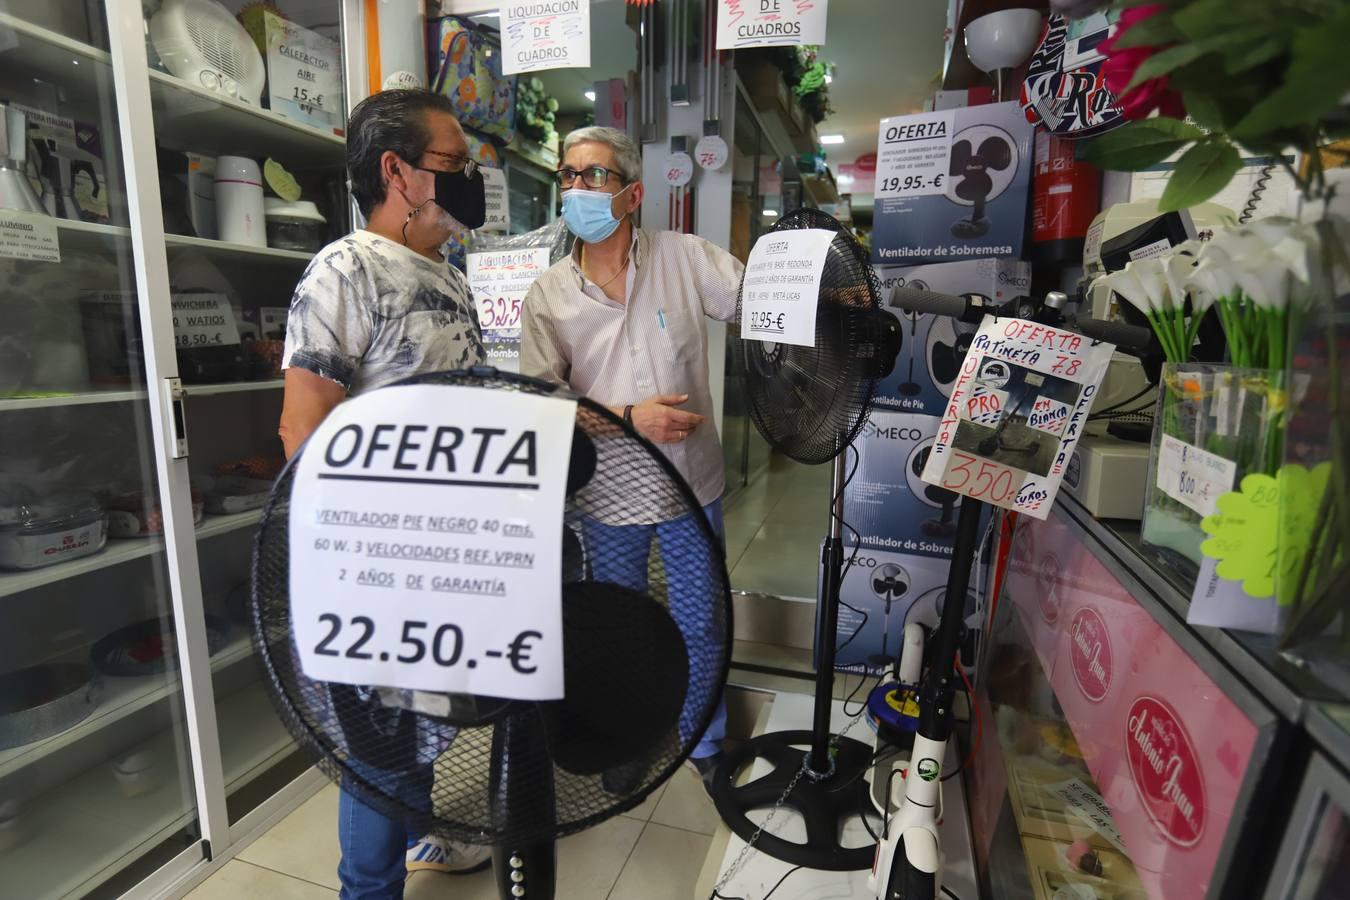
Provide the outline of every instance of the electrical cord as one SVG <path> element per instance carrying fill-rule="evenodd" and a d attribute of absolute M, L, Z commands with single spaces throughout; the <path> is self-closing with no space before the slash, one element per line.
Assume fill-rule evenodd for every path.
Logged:
<path fill-rule="evenodd" d="M 1109 417 L 1109 414 L 1137 400 L 1150 391 L 1154 389 L 1154 385 L 1149 384 L 1135 394 L 1128 398 L 1089 415 L 1089 420 Z M 1133 414 L 1131 413 L 1123 413 L 1120 415 Z"/>
<path fill-rule="evenodd" d="M 940 781 L 945 782 L 955 777 L 965 770 L 978 752 L 983 732 L 983 724 L 979 709 L 975 701 L 974 691 L 969 678 L 960 662 L 959 655 L 954 662 L 955 667 L 961 679 L 973 720 L 973 735 L 970 749 L 957 768 L 946 775 L 941 777 Z"/>
<path fill-rule="evenodd" d="M 778 889 L 785 882 L 788 877 L 804 867 L 805 866 L 798 865 L 787 871 L 764 896 L 762 900 L 768 900 Z M 722 894 L 715 889 L 708 900 L 746 900 L 745 897 L 737 896 L 733 897 Z"/>

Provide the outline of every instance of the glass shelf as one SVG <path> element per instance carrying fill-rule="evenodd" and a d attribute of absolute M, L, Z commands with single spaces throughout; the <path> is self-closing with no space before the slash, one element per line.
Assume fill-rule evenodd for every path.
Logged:
<path fill-rule="evenodd" d="M 0 573 L 0 598 L 159 553 L 164 549 L 164 541 L 154 538 L 126 538 L 122 539 L 109 539 L 104 549 L 96 554 L 38 569 Z M 262 519 L 260 509 L 230 515 L 206 516 L 196 530 L 198 540 L 253 526 Z"/>

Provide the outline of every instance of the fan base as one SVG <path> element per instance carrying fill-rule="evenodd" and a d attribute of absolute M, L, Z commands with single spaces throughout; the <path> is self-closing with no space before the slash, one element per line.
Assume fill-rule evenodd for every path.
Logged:
<path fill-rule="evenodd" d="M 952 225 L 951 232 L 954 237 L 968 239 L 985 236 L 989 231 L 991 226 L 989 220 L 982 218 L 964 219 L 959 220 Z"/>
<path fill-rule="evenodd" d="M 766 831 L 760 835 L 754 847 L 784 862 L 821 870 L 848 871 L 871 867 L 876 847 L 870 842 L 864 847 L 842 847 L 839 840 L 845 824 L 856 816 L 870 816 L 880 824 L 864 777 L 873 757 L 871 748 L 859 741 L 847 738 L 838 741 L 834 756 L 835 769 L 831 775 L 818 781 L 804 775 L 784 803 L 804 820 L 807 836 L 806 843 L 791 842 Z M 756 737 L 729 752 L 716 771 L 710 790 L 720 816 L 735 834 L 748 842 L 760 827 L 746 815 L 751 811 L 772 809 L 800 769 L 813 741 L 813 732 L 802 730 L 770 733 Z M 761 758 L 774 767 L 770 773 L 743 785 L 736 784 L 740 775 Z"/>

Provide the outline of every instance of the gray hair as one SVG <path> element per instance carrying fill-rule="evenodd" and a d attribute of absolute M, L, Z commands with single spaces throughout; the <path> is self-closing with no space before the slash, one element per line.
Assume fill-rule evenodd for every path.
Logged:
<path fill-rule="evenodd" d="M 613 151 L 618 172 L 626 184 L 641 180 L 642 174 L 642 160 L 640 148 L 625 132 L 611 127 L 599 126 L 590 126 L 574 130 L 567 135 L 563 143 L 563 157 L 577 144 L 584 142 L 594 142 L 606 145 Z"/>

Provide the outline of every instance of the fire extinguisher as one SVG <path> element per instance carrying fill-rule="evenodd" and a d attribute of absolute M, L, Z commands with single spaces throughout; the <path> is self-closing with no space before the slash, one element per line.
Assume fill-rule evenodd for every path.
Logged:
<path fill-rule="evenodd" d="M 1100 207 L 1101 171 L 1095 167 L 1075 158 L 1074 143 L 1038 128 L 1035 137 L 1035 162 L 1033 182 L 1032 223 L 1033 257 L 1038 261 L 1080 265 L 1085 235 Z"/>

